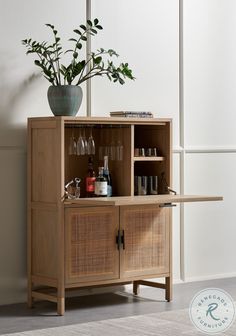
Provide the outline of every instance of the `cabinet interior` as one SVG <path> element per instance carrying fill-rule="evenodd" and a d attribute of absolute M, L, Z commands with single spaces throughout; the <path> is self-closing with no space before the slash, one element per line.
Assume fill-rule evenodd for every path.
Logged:
<path fill-rule="evenodd" d="M 164 172 L 167 183 L 171 186 L 170 157 L 170 134 L 169 123 L 163 123 L 163 125 L 145 125 L 95 124 L 66 124 L 64 135 L 64 151 L 65 155 L 64 162 L 64 168 L 65 172 L 64 179 L 64 185 L 76 177 L 81 178 L 81 198 L 86 197 L 85 188 L 85 178 L 87 174 L 89 156 L 92 156 L 95 173 L 97 175 L 99 166 L 103 166 L 103 156 L 109 154 L 109 168 L 112 178 L 113 192 L 113 196 L 134 196 L 134 176 L 137 175 L 153 176 L 157 175 L 159 180 L 162 172 Z M 69 146 L 72 135 L 77 141 L 80 136 L 85 136 L 87 141 L 91 133 L 95 143 L 95 155 L 69 155 Z M 135 157 L 134 148 L 145 148 L 143 149 L 153 148 L 157 148 L 157 157 Z M 119 145 L 123 148 L 123 156 L 122 160 L 118 160 L 117 154 Z M 112 147 L 115 154 L 112 159 L 111 155 Z"/>
<path fill-rule="evenodd" d="M 88 162 L 90 156 L 93 158 L 93 165 L 96 177 L 98 173 L 98 167 L 104 166 L 104 155 L 109 155 L 109 169 L 112 177 L 113 193 L 114 196 L 131 196 L 131 186 L 130 182 L 131 176 L 131 125 L 93 125 L 87 124 L 85 125 L 67 125 L 65 129 L 65 183 L 66 183 L 76 177 L 81 178 L 81 198 L 86 197 L 85 190 L 85 177 L 87 176 Z M 87 141 L 91 133 L 95 143 L 95 155 L 73 155 L 69 155 L 69 144 L 72 133 L 77 141 L 80 135 L 85 135 Z M 118 161 L 117 157 L 118 145 L 123 148 L 122 154 L 123 159 Z M 110 158 L 111 147 L 113 147 L 113 159 Z"/>

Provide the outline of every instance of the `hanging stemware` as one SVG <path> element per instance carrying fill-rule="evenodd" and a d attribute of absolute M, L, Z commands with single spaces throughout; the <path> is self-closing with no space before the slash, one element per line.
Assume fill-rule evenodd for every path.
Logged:
<path fill-rule="evenodd" d="M 74 130 L 72 127 L 72 132 L 71 136 L 69 140 L 69 146 L 68 151 L 69 155 L 76 155 L 77 153 L 77 145 L 76 140 L 74 136 Z"/>
<path fill-rule="evenodd" d="M 92 131 L 92 127 L 91 125 L 90 131 L 90 135 L 88 139 L 88 155 L 95 155 L 95 142 L 93 138 Z"/>
<path fill-rule="evenodd" d="M 85 146 L 83 138 L 81 133 L 81 129 L 80 127 L 79 137 L 77 143 L 77 155 L 85 155 Z"/>

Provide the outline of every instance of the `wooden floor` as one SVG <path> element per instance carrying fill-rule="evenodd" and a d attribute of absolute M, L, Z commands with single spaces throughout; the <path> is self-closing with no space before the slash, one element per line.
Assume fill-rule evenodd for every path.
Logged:
<path fill-rule="evenodd" d="M 228 279 L 180 284 L 174 286 L 174 300 L 170 303 L 164 301 L 164 291 L 155 288 L 141 287 L 140 295 L 136 297 L 132 295 L 131 286 L 125 292 L 120 289 L 114 293 L 109 293 L 69 298 L 66 301 L 66 311 L 65 316 L 61 317 L 56 315 L 56 305 L 48 302 L 38 302 L 35 308 L 31 310 L 26 307 L 26 304 L 19 304 L 4 306 L 0 306 L 0 334 L 17 332 L 22 331 L 40 329 L 86 322 L 143 314 L 188 308 L 191 300 L 196 293 L 204 288 L 215 287 L 223 289 L 229 293 L 236 302 L 236 278 L 228 278 Z"/>

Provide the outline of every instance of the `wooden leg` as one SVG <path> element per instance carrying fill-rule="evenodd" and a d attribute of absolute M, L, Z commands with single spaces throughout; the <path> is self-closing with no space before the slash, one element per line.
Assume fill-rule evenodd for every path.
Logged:
<path fill-rule="evenodd" d="M 58 298 L 57 307 L 57 314 L 63 316 L 65 312 L 65 298 Z"/>
<path fill-rule="evenodd" d="M 168 302 L 172 301 L 172 277 L 167 277 L 165 278 L 166 282 L 165 298 Z"/>
<path fill-rule="evenodd" d="M 140 285 L 138 281 L 133 281 L 133 293 L 134 295 L 138 295 L 140 291 Z"/>

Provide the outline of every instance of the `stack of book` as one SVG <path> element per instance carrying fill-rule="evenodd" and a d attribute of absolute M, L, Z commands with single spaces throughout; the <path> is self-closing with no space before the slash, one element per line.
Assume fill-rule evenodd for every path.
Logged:
<path fill-rule="evenodd" d="M 110 116 L 113 117 L 125 117 L 142 118 L 153 118 L 153 114 L 151 112 L 141 111 L 113 111 L 115 112 L 110 112 Z"/>

